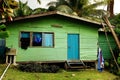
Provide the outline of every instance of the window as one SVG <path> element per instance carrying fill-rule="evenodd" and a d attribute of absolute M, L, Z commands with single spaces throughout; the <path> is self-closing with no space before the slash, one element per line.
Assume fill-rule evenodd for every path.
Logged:
<path fill-rule="evenodd" d="M 53 34 L 49 33 L 44 33 L 43 36 L 44 36 L 43 39 L 43 46 L 48 47 L 52 47 L 53 45 Z"/>
<path fill-rule="evenodd" d="M 47 47 L 53 47 L 54 45 L 54 37 L 53 39 L 54 35 L 55 34 L 48 32 L 21 32 L 20 35 L 20 44 L 21 48 L 24 48 L 25 50 L 28 46 L 32 46 L 35 47 L 33 46 Z"/>
<path fill-rule="evenodd" d="M 21 32 L 21 39 L 20 37 L 21 44 L 21 48 L 26 49 L 27 49 L 28 46 L 30 46 L 30 33 L 28 32 Z"/>
<path fill-rule="evenodd" d="M 42 46 L 42 33 L 38 33 L 34 32 L 32 38 L 33 38 L 32 41 L 32 46 Z"/>

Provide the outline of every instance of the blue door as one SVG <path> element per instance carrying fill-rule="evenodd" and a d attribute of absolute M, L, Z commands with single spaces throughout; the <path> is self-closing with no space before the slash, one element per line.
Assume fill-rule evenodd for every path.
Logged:
<path fill-rule="evenodd" d="M 79 60 L 79 34 L 68 34 L 68 41 L 67 42 L 68 46 L 67 57 L 68 55 L 68 60 Z"/>

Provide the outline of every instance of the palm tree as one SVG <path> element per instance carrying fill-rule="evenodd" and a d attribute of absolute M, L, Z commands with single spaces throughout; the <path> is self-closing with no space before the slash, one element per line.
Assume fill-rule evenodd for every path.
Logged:
<path fill-rule="evenodd" d="M 107 6 L 107 11 L 109 15 L 110 18 L 111 16 L 111 19 L 114 15 L 114 0 L 102 0 Z M 98 1 L 100 0 L 95 0 Z"/>
<path fill-rule="evenodd" d="M 52 2 L 48 3 L 49 9 L 53 8 L 51 9 L 56 10 L 58 10 L 63 12 L 67 12 L 68 13 L 69 12 L 71 14 L 71 10 L 73 12 L 72 13 L 77 13 L 77 15 L 81 17 L 82 16 L 96 16 L 94 15 L 99 16 L 95 14 L 101 13 L 100 14 L 104 11 L 102 10 L 97 10 L 96 7 L 97 7 L 104 4 L 103 0 L 102 2 L 98 2 L 93 4 L 90 4 L 89 0 L 57 0 L 57 2 Z M 62 6 L 64 7 L 58 8 L 61 6 Z M 69 6 L 69 9 L 70 8 L 73 10 L 68 9 Z M 67 6 L 67 7 L 64 6 Z"/>
<path fill-rule="evenodd" d="M 24 3 L 19 0 L 19 2 L 18 9 L 14 10 L 14 13 L 15 17 L 22 16 L 26 16 L 32 14 L 32 10 L 27 4 L 28 2 L 27 1 Z"/>
<path fill-rule="evenodd" d="M 73 14 L 73 10 L 69 7 L 66 5 L 61 5 L 57 7 L 56 10 L 69 14 Z"/>
<path fill-rule="evenodd" d="M 26 16 L 34 14 L 43 13 L 41 12 L 46 12 L 46 9 L 42 8 L 37 8 L 33 10 L 27 5 L 29 3 L 27 1 L 24 3 L 19 0 L 19 4 L 18 9 L 14 10 L 14 13 L 15 17 L 22 16 Z M 38 0 L 36 1 L 40 4 L 41 3 L 40 0 Z"/>
<path fill-rule="evenodd" d="M 111 19 L 114 15 L 114 0 L 109 0 L 108 2 L 107 9 L 108 13 L 109 12 Z"/>
<path fill-rule="evenodd" d="M 77 11 L 78 9 L 78 4 L 79 6 L 78 1 L 79 0 L 57 0 L 57 2 L 53 1 L 49 3 L 48 4 L 50 10 L 52 7 L 52 10 L 56 10 L 60 11 L 71 14 L 71 13 L 75 12 L 79 12 Z M 84 0 L 83 1 L 84 3 Z"/>
<path fill-rule="evenodd" d="M 87 5 L 82 8 L 82 12 L 83 16 L 87 16 L 92 17 L 101 18 L 104 14 L 108 14 L 106 13 L 108 12 L 102 9 L 96 9 L 97 7 L 102 5 L 106 5 L 107 4 L 103 2 L 105 1 L 100 1 L 102 2 L 98 2 L 91 4 Z"/>
<path fill-rule="evenodd" d="M 84 9 L 83 8 L 87 5 L 89 4 L 89 0 L 69 0 L 69 5 L 72 10 L 78 14 L 78 16 L 82 16 L 84 14 L 82 14 Z"/>

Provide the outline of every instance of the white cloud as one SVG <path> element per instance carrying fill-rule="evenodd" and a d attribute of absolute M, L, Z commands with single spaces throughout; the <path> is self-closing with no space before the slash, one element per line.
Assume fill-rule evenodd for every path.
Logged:
<path fill-rule="evenodd" d="M 41 4 L 38 3 L 37 0 L 20 0 L 21 1 L 24 3 L 27 1 L 28 1 L 28 6 L 30 6 L 30 8 L 34 9 L 40 7 L 44 8 L 48 8 L 47 3 L 48 3 L 52 1 L 57 1 L 55 0 L 41 0 Z M 15 0 L 18 1 L 19 1 L 19 0 Z"/>
<path fill-rule="evenodd" d="M 115 1 L 114 8 L 114 12 L 115 14 L 120 13 L 120 0 L 113 0 Z"/>

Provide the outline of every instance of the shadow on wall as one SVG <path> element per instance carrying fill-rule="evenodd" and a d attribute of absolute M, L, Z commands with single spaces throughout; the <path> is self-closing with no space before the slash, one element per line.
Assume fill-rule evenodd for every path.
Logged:
<path fill-rule="evenodd" d="M 6 58 L 5 54 L 6 50 L 6 48 L 2 46 L 0 46 L 0 61 L 1 65 L 3 63 L 5 63 Z"/>

